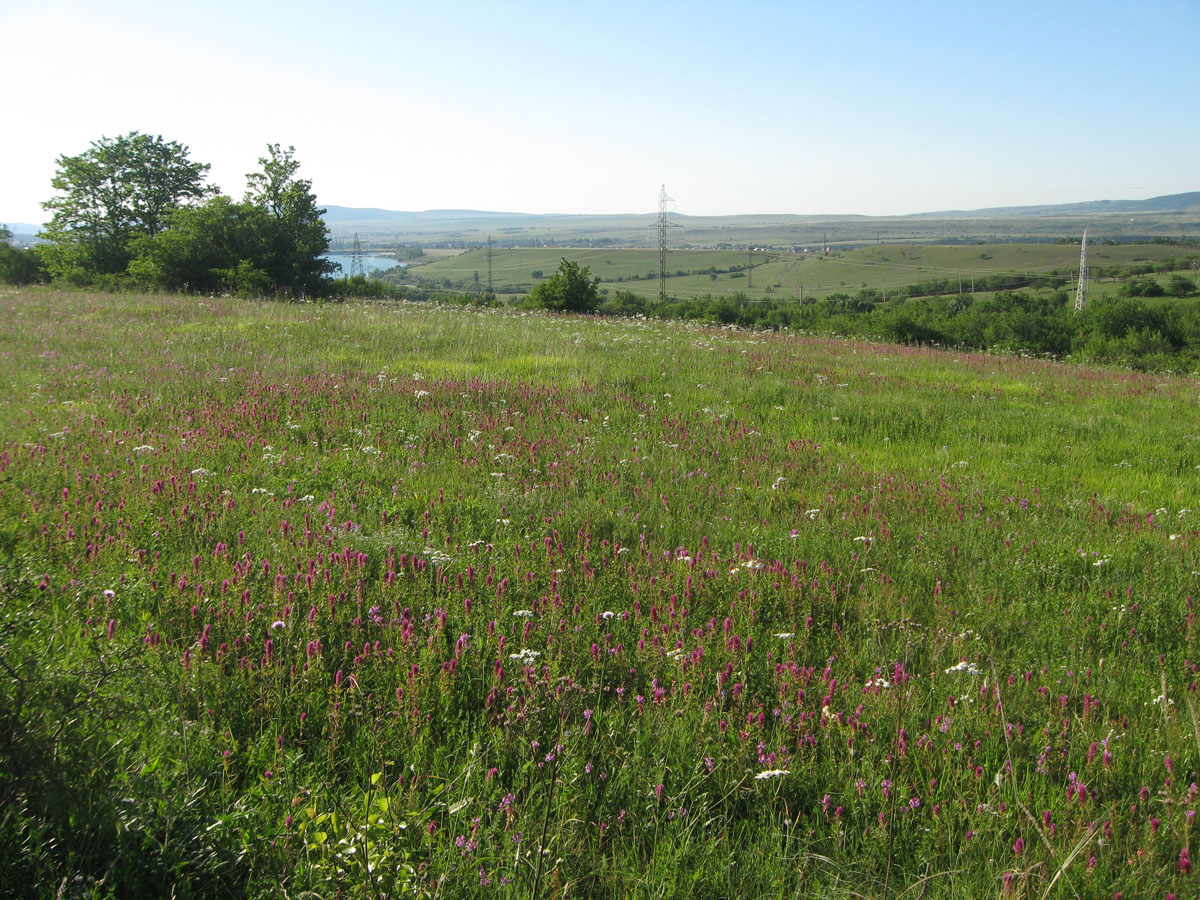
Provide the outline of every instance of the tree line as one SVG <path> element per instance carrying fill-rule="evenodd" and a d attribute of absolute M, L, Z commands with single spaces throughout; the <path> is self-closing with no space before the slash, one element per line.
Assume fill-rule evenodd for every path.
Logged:
<path fill-rule="evenodd" d="M 1149 300 L 1123 294 L 1094 296 L 1078 314 L 1074 309 L 1074 293 L 1066 290 L 1040 294 L 1027 291 L 1003 291 L 979 298 L 969 294 L 885 301 L 869 288 L 855 295 L 837 294 L 805 304 L 793 299 L 754 299 L 741 292 L 726 296 L 661 302 L 619 290 L 601 300 L 593 310 L 600 315 L 642 316 L 754 328 L 876 339 L 899 343 L 984 351 L 994 350 L 1053 358 L 1123 365 L 1144 371 L 1200 371 L 1200 305 L 1190 299 Z"/>
<path fill-rule="evenodd" d="M 48 242 L 24 251 L 8 246 L 6 230 L 0 256 L 0 280 L 18 284 L 52 280 L 72 285 L 108 288 L 129 287 L 175 291 L 299 297 L 327 292 L 336 265 L 323 257 L 330 239 L 310 181 L 299 177 L 294 148 L 271 143 L 257 170 L 248 174 L 246 195 L 238 202 L 205 182 L 211 166 L 191 160 L 186 145 L 135 132 L 115 138 L 102 137 L 79 155 L 58 157 L 52 186 L 57 193 L 42 206 L 53 215 L 41 236 Z"/>

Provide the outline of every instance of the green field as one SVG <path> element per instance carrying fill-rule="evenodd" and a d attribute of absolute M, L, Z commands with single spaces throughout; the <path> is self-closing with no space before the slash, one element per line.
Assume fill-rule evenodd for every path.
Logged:
<path fill-rule="evenodd" d="M 1200 586 L 1200 384 L 1192 378 L 880 344 L 634 320 L 399 303 L 284 303 L 34 289 L 0 291 L 0 771 L 0 897 L 551 898 L 1083 898 L 1195 896 L 1194 817 L 1200 799 L 1200 729 L 1194 599 Z M 959 262 L 939 248 L 913 262 L 933 269 Z"/>
<path fill-rule="evenodd" d="M 887 292 L 911 283 L 939 279 L 961 279 L 964 292 L 972 292 L 972 278 L 997 274 L 1038 276 L 1057 273 L 1071 280 L 1079 268 L 1079 245 L 1064 244 L 908 245 L 884 245 L 823 253 L 815 246 L 807 253 L 670 250 L 667 259 L 667 295 L 683 299 L 743 292 L 752 298 L 799 296 L 802 290 L 805 298 L 820 298 L 836 293 L 855 293 L 865 287 Z M 562 257 L 589 267 L 606 289 L 630 291 L 641 296 L 658 296 L 658 254 L 653 250 L 545 248 L 492 250 L 492 285 L 498 293 L 524 293 L 537 282 L 533 272 L 552 275 Z M 449 282 L 454 288 L 470 290 L 477 275 L 486 287 L 488 262 L 487 250 L 473 250 L 413 268 L 412 275 L 437 283 Z M 1195 255 L 1196 249 L 1158 244 L 1089 245 L 1089 264 L 1093 269 Z M 752 261 L 754 270 L 748 277 L 743 268 Z M 719 274 L 698 274 L 710 269 L 720 270 Z"/>

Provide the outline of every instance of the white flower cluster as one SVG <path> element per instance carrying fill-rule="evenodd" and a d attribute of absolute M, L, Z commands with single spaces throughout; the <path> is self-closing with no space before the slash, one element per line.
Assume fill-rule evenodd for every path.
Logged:
<path fill-rule="evenodd" d="M 946 674 L 950 674 L 958 672 L 964 672 L 970 675 L 980 675 L 984 673 L 973 664 L 964 660 L 944 670 Z"/>
<path fill-rule="evenodd" d="M 757 571 L 765 568 L 765 563 L 753 558 L 743 562 L 738 566 L 731 567 L 730 574 L 736 574 L 740 569 L 744 569 L 752 571 Z"/>

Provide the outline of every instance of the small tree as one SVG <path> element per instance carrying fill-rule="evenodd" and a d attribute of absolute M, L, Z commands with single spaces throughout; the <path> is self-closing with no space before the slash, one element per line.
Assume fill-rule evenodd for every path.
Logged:
<path fill-rule="evenodd" d="M 562 258 L 556 273 L 534 287 L 529 296 L 529 303 L 534 307 L 556 312 L 590 313 L 595 311 L 599 304 L 598 278 L 593 278 L 588 267 L 580 267 L 578 263 Z"/>
<path fill-rule="evenodd" d="M 1177 297 L 1186 297 L 1196 292 L 1196 285 L 1193 281 L 1177 273 L 1175 273 L 1170 276 L 1167 288 L 1167 293 L 1172 296 Z"/>
<path fill-rule="evenodd" d="M 294 158 L 294 147 L 282 150 L 278 144 L 268 145 L 269 156 L 259 159 L 263 171 L 247 175 L 248 189 L 245 201 L 265 211 L 268 221 L 266 251 L 261 266 L 277 290 L 300 294 L 320 292 L 327 275 L 335 270 L 336 264 L 322 257 L 329 247 L 329 233 L 322 218 L 326 210 L 318 207 L 311 182 L 295 176 L 300 165 Z"/>

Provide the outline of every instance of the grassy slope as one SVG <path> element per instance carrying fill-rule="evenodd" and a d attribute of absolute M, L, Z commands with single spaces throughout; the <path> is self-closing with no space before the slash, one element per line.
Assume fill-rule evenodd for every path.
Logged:
<path fill-rule="evenodd" d="M 518 896 L 698 896 L 993 895 L 1187 895 L 1200 739 L 1194 731 L 1191 600 L 1198 581 L 1196 381 L 869 344 L 629 322 L 393 306 L 311 306 L 29 290 L 0 294 L 1 332 L 0 633 L 3 744 L 7 893 L 50 897 L 64 876 L 80 896 L 138 892 L 198 896 L 400 892 L 491 897 L 505 878 Z"/>

